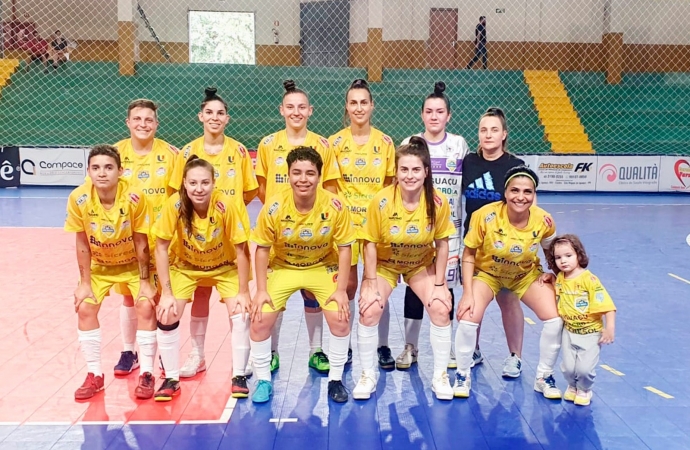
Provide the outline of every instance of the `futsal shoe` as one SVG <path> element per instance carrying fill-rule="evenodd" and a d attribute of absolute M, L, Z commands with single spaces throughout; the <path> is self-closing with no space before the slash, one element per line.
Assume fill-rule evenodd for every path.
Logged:
<path fill-rule="evenodd" d="M 570 386 L 570 384 L 564 394 L 563 399 L 570 402 L 574 402 L 577 394 L 577 390 L 575 386 Z"/>
<path fill-rule="evenodd" d="M 181 378 L 187 378 L 195 376 L 198 373 L 206 370 L 205 359 L 199 355 L 195 353 L 190 353 L 187 357 L 185 363 L 180 369 L 179 374 Z"/>
<path fill-rule="evenodd" d="M 252 401 L 255 403 L 264 403 L 269 401 L 272 395 L 273 391 L 271 382 L 264 380 L 259 380 L 257 384 L 253 395 L 252 396 Z"/>
<path fill-rule="evenodd" d="M 180 384 L 178 380 L 174 380 L 170 378 L 166 378 L 163 382 L 159 389 L 155 392 L 154 398 L 156 402 L 164 402 L 171 401 L 173 397 L 179 395 L 181 391 Z"/>
<path fill-rule="evenodd" d="M 590 405 L 592 396 L 593 395 L 592 390 L 587 390 L 577 389 L 576 398 L 575 396 L 574 403 L 577 405 L 582 406 L 586 406 Z"/>
<path fill-rule="evenodd" d="M 310 368 L 312 368 L 318 372 L 324 374 L 328 373 L 330 369 L 330 364 L 327 355 L 319 348 L 310 356 L 308 364 Z"/>
<path fill-rule="evenodd" d="M 104 389 L 104 375 L 96 376 L 89 371 L 84 382 L 75 392 L 75 400 L 84 400 L 92 398 L 96 393 Z"/>
<path fill-rule="evenodd" d="M 449 360 L 447 367 L 449 369 L 455 369 L 457 368 L 457 364 L 455 354 L 453 350 L 451 349 Z"/>
<path fill-rule="evenodd" d="M 247 386 L 247 380 L 246 376 L 234 376 L 232 379 L 231 396 L 234 398 L 248 398 L 249 390 Z"/>
<path fill-rule="evenodd" d="M 391 350 L 388 346 L 382 346 L 377 348 L 378 363 L 380 368 L 384 370 L 395 370 L 395 361 L 392 357 Z"/>
<path fill-rule="evenodd" d="M 372 393 L 374 393 L 376 389 L 377 379 L 377 373 L 364 370 L 361 375 L 360 379 L 355 387 L 352 392 L 353 398 L 357 400 L 366 400 L 370 398 Z"/>
<path fill-rule="evenodd" d="M 560 390 L 557 387 L 555 381 L 552 374 L 547 375 L 549 376 L 535 379 L 534 390 L 543 394 L 544 397 L 548 399 L 561 399 L 562 395 Z"/>
<path fill-rule="evenodd" d="M 450 385 L 448 373 L 444 371 L 440 375 L 433 378 L 432 381 L 432 390 L 436 395 L 437 399 L 442 400 L 452 400 L 454 395 L 453 389 Z"/>
<path fill-rule="evenodd" d="M 133 370 L 138 369 L 140 365 L 138 359 L 138 354 L 134 352 L 130 351 L 123 351 L 118 362 L 114 368 L 114 374 L 117 376 L 125 376 L 130 374 Z"/>
<path fill-rule="evenodd" d="M 460 372 L 456 372 L 455 381 L 453 388 L 453 393 L 454 397 L 463 398 L 467 398 L 470 396 L 471 386 L 471 373 L 469 372 L 465 375 L 461 374 Z"/>
<path fill-rule="evenodd" d="M 484 359 L 480 349 L 475 349 L 473 353 L 471 366 L 469 367 L 471 368 L 482 363 Z"/>
<path fill-rule="evenodd" d="M 347 390 L 343 384 L 341 380 L 333 380 L 328 382 L 328 395 L 330 399 L 337 403 L 344 403 L 348 401 L 349 395 Z"/>
<path fill-rule="evenodd" d="M 418 351 L 412 344 L 406 344 L 404 349 L 402 353 L 397 357 L 395 361 L 395 365 L 397 370 L 406 370 L 410 368 L 412 364 L 416 364 Z"/>
<path fill-rule="evenodd" d="M 139 376 L 139 381 L 138 385 L 135 389 L 135 394 L 136 398 L 141 399 L 149 399 L 153 397 L 155 388 L 155 379 L 150 372 L 146 372 Z"/>
<path fill-rule="evenodd" d="M 280 365 L 280 361 L 278 352 L 276 351 L 272 351 L 271 354 L 272 356 L 270 366 L 270 370 L 272 373 L 279 369 Z"/>
<path fill-rule="evenodd" d="M 502 372 L 502 376 L 510 378 L 516 378 L 520 376 L 521 372 L 521 360 L 514 352 L 509 356 L 504 361 Z"/>

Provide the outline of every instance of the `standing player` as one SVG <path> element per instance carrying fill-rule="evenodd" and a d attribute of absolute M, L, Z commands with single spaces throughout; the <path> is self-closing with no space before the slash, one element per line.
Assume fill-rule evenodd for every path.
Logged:
<path fill-rule="evenodd" d="M 230 120 L 227 102 L 218 95 L 215 88 L 210 87 L 205 89 L 205 98 L 201 104 L 198 120 L 203 123 L 204 134 L 182 148 L 176 165 L 176 169 L 170 181 L 170 187 L 176 191 L 179 190 L 182 182 L 184 165 L 190 156 L 195 155 L 208 161 L 214 168 L 215 187 L 239 208 L 244 208 L 258 193 L 258 185 L 255 177 L 251 158 L 244 145 L 223 133 Z M 204 346 L 209 314 L 209 304 L 212 288 L 200 285 L 195 292 L 191 310 L 190 331 L 192 349 L 180 370 L 180 378 L 191 377 L 206 369 Z"/>
<path fill-rule="evenodd" d="M 458 367 L 453 391 L 456 397 L 469 397 L 471 386 L 470 370 L 478 325 L 482 320 L 486 308 L 501 289 L 512 290 L 544 323 L 540 338 L 540 355 L 534 389 L 548 399 L 561 399 L 561 391 L 556 387 L 553 371 L 561 345 L 562 320 L 558 314 L 553 286 L 542 282 L 539 277 L 543 274 L 538 255 L 539 244 L 547 250 L 555 236 L 556 227 L 548 213 L 534 204 L 538 179 L 537 175 L 526 166 L 517 166 L 506 173 L 505 200 L 488 204 L 473 213 L 464 242 L 465 246 L 462 257 L 463 295 L 457 309 L 458 328 L 455 339 Z"/>
<path fill-rule="evenodd" d="M 513 167 L 524 165 L 524 161 L 508 153 L 508 129 L 505 115 L 500 108 L 493 107 L 487 109 L 486 113 L 481 116 L 478 129 L 479 145 L 477 152 L 468 154 L 463 161 L 462 193 L 465 200 L 465 210 L 464 229 L 465 235 L 469 227 L 471 215 L 476 211 L 487 204 L 504 199 L 504 194 L 506 173 Z M 500 309 L 510 355 L 504 360 L 502 375 L 506 377 L 515 378 L 520 376 L 522 365 L 521 359 L 524 331 L 524 314 L 518 297 L 511 291 L 503 289 L 495 296 Z M 477 330 L 476 348 L 473 353 L 472 366 L 483 362 L 483 356 L 479 347 L 480 324 Z"/>
<path fill-rule="evenodd" d="M 257 291 L 252 301 L 251 346 L 258 381 L 252 399 L 256 403 L 268 402 L 272 394 L 270 366 L 271 362 L 271 332 L 289 297 L 297 290 L 305 289 L 314 294 L 324 312 L 330 331 L 330 358 L 328 395 L 334 402 L 347 402 L 348 394 L 341 381 L 350 341 L 350 311 L 347 290 L 351 260 L 351 247 L 356 237 L 349 213 L 337 196 L 321 188 L 322 159 L 317 151 L 309 147 L 296 147 L 287 156 L 286 161 L 291 189 L 282 191 L 269 198 L 259 214 L 251 240 L 258 245 L 255 258 Z"/>
<path fill-rule="evenodd" d="M 395 175 L 395 149 L 391 138 L 372 126 L 371 119 L 374 108 L 374 101 L 367 82 L 362 79 L 357 79 L 351 84 L 346 93 L 345 115 L 350 125 L 329 138 L 342 176 L 338 181 L 339 193 L 344 199 L 345 204 L 349 210 L 357 233 L 361 230 L 369 204 L 373 198 L 383 187 L 390 185 Z M 396 367 L 388 343 L 388 332 L 389 316 L 382 317 L 379 329 L 379 340 L 377 352 L 379 365 L 382 369 L 391 370 Z M 361 242 L 358 235 L 358 242 L 352 247 L 352 266 L 348 283 L 348 297 L 350 301 L 350 310 L 354 312 L 354 299 L 358 284 L 357 264 L 361 253 Z M 351 360 L 351 348 L 348 352 L 348 360 Z M 383 312 L 388 313 L 387 307 Z"/>
<path fill-rule="evenodd" d="M 244 205 L 238 206 L 219 191 L 214 189 L 214 166 L 193 154 L 184 166 L 181 190 L 166 201 L 159 219 L 153 227 L 153 233 L 157 239 L 156 250 L 156 261 L 162 292 L 157 312 L 158 324 L 157 339 L 166 375 L 165 379 L 155 394 L 155 401 L 168 401 L 180 392 L 179 377 L 179 361 L 180 339 L 178 326 L 186 305 L 199 285 L 215 286 L 227 308 L 230 320 L 233 360 L 232 397 L 247 397 L 248 390 L 244 373 L 249 354 L 247 308 L 249 301 L 249 258 L 245 248 L 249 230 L 249 219 Z"/>
<path fill-rule="evenodd" d="M 432 389 L 439 399 L 449 400 L 453 398 L 453 393 L 446 370 L 451 350 L 451 299 L 446 280 L 446 271 L 448 256 L 448 239 L 455 231 L 447 198 L 433 187 L 433 175 L 428 147 L 424 139 L 413 135 L 409 143 L 398 148 L 396 155 L 396 182 L 380 191 L 374 198 L 369 206 L 361 234 L 364 241 L 364 274 L 360 295 L 360 316 L 358 330 L 358 348 L 363 373 L 353 392 L 353 397 L 357 399 L 368 399 L 375 390 L 378 378 L 378 371 L 374 370 L 374 351 L 379 320 L 400 275 L 416 294 L 430 315 L 430 337 L 434 358 L 432 382 Z"/>
<path fill-rule="evenodd" d="M 449 252 L 448 265 L 446 269 L 446 278 L 453 305 L 454 301 L 453 289 L 461 279 L 458 262 L 461 244 L 460 235 L 461 221 L 460 196 L 460 187 L 463 173 L 462 168 L 463 160 L 470 150 L 463 136 L 447 133 L 446 128 L 451 118 L 451 105 L 449 99 L 444 93 L 446 87 L 444 82 L 437 82 L 434 87 L 434 92 L 428 95 L 422 105 L 421 117 L 426 130 L 418 135 L 426 140 L 430 153 L 434 187 L 444 193 L 448 199 L 451 212 L 451 217 L 455 226 L 455 233 L 448 238 Z M 411 288 L 407 285 L 404 298 L 405 347 L 403 351 L 396 359 L 396 368 L 400 370 L 407 369 L 418 361 L 418 344 L 424 310 L 422 303 Z M 456 368 L 454 352 L 451 351 L 448 368 Z M 411 138 L 406 138 L 402 144 L 407 144 Z"/>
<path fill-rule="evenodd" d="M 74 294 L 75 310 L 78 314 L 78 331 L 81 350 L 87 362 L 88 373 L 83 385 L 74 393 L 77 400 L 89 399 L 104 388 L 104 377 L 101 367 L 101 333 L 98 316 L 101 303 L 114 285 L 124 283 L 137 300 L 137 312 L 140 323 L 146 323 L 146 318 L 153 314 L 155 290 L 150 281 L 150 254 L 147 235 L 149 231 L 146 201 L 141 191 L 131 188 L 125 180 L 119 178 L 123 171 L 120 161 L 120 156 L 114 147 L 106 145 L 97 145 L 90 151 L 87 164 L 90 181 L 73 190 L 68 199 L 65 231 L 76 232 L 76 247 L 80 278 L 80 283 Z M 135 391 L 137 397 L 144 398 L 148 387 L 139 385 Z"/>
<path fill-rule="evenodd" d="M 308 120 L 314 111 L 306 92 L 297 88 L 293 80 L 287 80 L 282 83 L 285 90 L 279 110 L 285 121 L 285 129 L 264 137 L 259 144 L 257 152 L 256 174 L 259 185 L 259 197 L 264 204 L 267 199 L 290 188 L 286 157 L 289 151 L 299 146 L 311 147 L 321 156 L 323 163 L 323 172 L 320 180 L 324 189 L 337 193 L 337 181 L 340 177 L 339 169 L 333 153 L 327 140 L 307 129 Z M 323 314 L 318 302 L 307 291 L 302 291 L 305 310 L 305 317 L 310 343 L 310 351 L 309 366 L 322 373 L 327 373 L 329 369 L 328 358 L 322 350 Z M 282 311 L 278 316 L 272 339 L 272 355 L 271 370 L 279 368 L 278 341 L 282 318 Z"/>
<path fill-rule="evenodd" d="M 153 224 L 158 217 L 163 204 L 169 195 L 168 184 L 174 169 L 175 159 L 179 150 L 165 141 L 155 138 L 158 125 L 157 106 L 153 101 L 146 99 L 138 99 L 131 102 L 128 107 L 126 124 L 130 132 L 130 138 L 122 140 L 114 145 L 120 154 L 123 170 L 122 177 L 128 181 L 130 186 L 140 189 L 145 195 L 148 208 L 149 226 Z M 155 313 L 151 312 L 144 320 L 138 320 L 133 296 L 125 285 L 117 285 L 114 290 L 125 297 L 120 310 L 120 319 L 121 333 L 124 347 L 119 360 L 114 369 L 115 376 L 127 375 L 137 368 L 141 359 L 140 385 L 147 388 L 140 393 L 148 398 L 153 395 L 154 385 L 153 372 L 156 349 L 156 324 Z M 154 255 L 151 255 L 150 273 L 156 282 Z M 155 249 L 155 240 L 149 232 L 149 249 Z M 139 347 L 141 355 L 135 353 L 135 340 Z"/>

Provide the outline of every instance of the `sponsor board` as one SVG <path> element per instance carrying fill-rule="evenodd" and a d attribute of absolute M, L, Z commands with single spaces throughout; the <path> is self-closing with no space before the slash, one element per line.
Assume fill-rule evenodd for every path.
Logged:
<path fill-rule="evenodd" d="M 0 188 L 17 187 L 20 185 L 20 162 L 19 149 L 16 147 L 0 147 Z"/>
<path fill-rule="evenodd" d="M 537 173 L 539 180 L 539 189 L 551 191 L 595 191 L 597 183 L 597 156 L 574 156 L 570 155 L 564 156 L 544 155 L 539 157 L 536 164 L 530 167 Z"/>
<path fill-rule="evenodd" d="M 603 191 L 659 192 L 660 167 L 660 156 L 598 156 L 597 178 L 596 191 Z"/>
<path fill-rule="evenodd" d="M 685 192 L 690 193 L 690 156 L 680 157 L 662 156 L 660 159 L 660 171 L 659 192 Z"/>
<path fill-rule="evenodd" d="M 86 175 L 86 161 L 84 149 L 60 148 L 30 148 L 20 147 L 19 152 L 20 160 L 20 181 L 22 185 L 46 185 L 77 186 L 83 183 Z"/>

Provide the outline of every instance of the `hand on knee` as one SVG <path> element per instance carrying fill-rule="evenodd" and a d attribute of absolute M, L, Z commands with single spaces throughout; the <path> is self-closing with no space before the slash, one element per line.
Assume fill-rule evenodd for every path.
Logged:
<path fill-rule="evenodd" d="M 380 321 L 382 315 L 383 309 L 379 308 L 377 304 L 371 306 L 363 313 L 359 317 L 359 323 L 366 326 L 370 327 L 378 324 Z"/>
<path fill-rule="evenodd" d="M 434 325 L 439 326 L 448 326 L 451 322 L 449 316 L 449 311 L 440 301 L 434 301 L 429 308 L 429 314 L 430 320 Z"/>

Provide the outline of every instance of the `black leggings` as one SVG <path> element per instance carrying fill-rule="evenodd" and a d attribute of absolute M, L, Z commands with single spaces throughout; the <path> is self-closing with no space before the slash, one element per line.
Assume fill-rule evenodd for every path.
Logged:
<path fill-rule="evenodd" d="M 404 302 L 404 318 L 409 319 L 422 320 L 424 313 L 424 305 L 418 297 L 408 285 L 406 288 Z M 450 291 L 452 301 L 450 313 L 450 320 L 453 321 L 454 313 L 454 293 L 452 288 Z"/>

